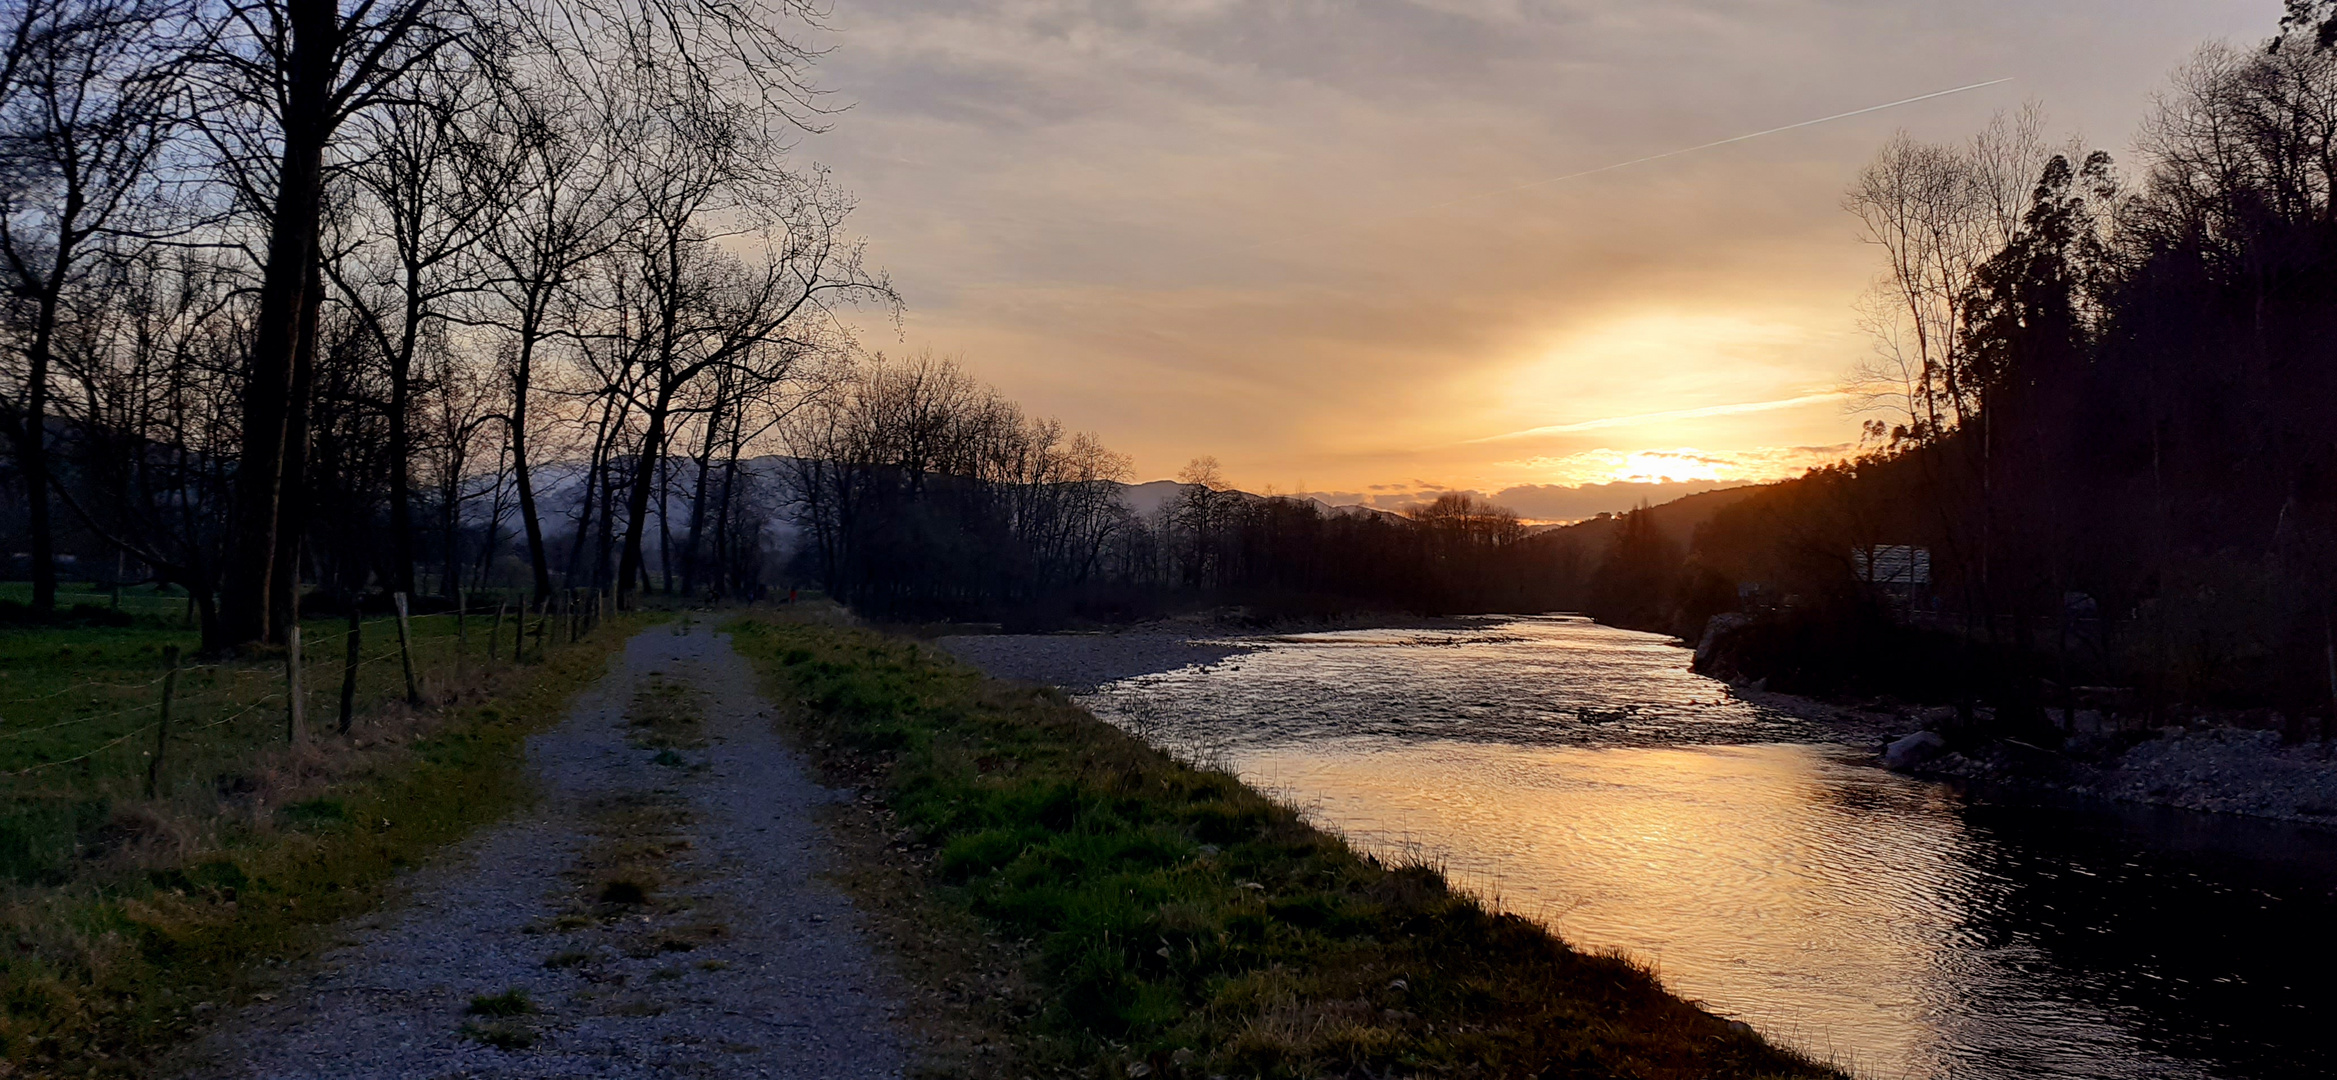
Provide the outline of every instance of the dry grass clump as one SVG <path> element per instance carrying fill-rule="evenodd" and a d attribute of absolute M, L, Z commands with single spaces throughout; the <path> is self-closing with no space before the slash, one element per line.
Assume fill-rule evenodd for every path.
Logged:
<path fill-rule="evenodd" d="M 699 733 L 706 693 L 685 684 L 668 681 L 662 672 L 650 672 L 646 685 L 636 692 L 628 710 L 628 740 L 635 748 L 662 750 L 703 748 L 705 741 Z"/>
<path fill-rule="evenodd" d="M 572 889 L 564 911 L 534 928 L 534 932 L 591 934 L 588 947 L 569 946 L 546 960 L 549 967 L 579 969 L 590 982 L 624 982 L 598 961 L 615 954 L 640 959 L 691 951 L 728 936 L 729 928 L 722 920 L 693 912 L 688 888 L 694 876 L 676 857 L 691 849 L 695 814 L 678 791 L 653 787 L 606 796 L 583 807 L 591 839 L 567 873 Z M 678 747 L 703 747 L 701 727 L 705 694 L 653 672 L 628 705 L 627 736 L 635 749 L 659 749 L 658 765 Z M 650 998 L 618 994 L 601 1007 L 617 1015 L 647 1015 L 663 1007 Z"/>
<path fill-rule="evenodd" d="M 1426 866 L 1389 866 L 1359 854 L 1223 772 L 1195 770 L 1097 720 L 1052 691 L 1002 685 L 929 650 L 862 630 L 748 621 L 734 626 L 736 644 L 799 705 L 793 721 L 831 779 L 862 787 L 868 797 L 840 832 L 893 871 L 852 870 L 845 876 L 889 938 L 897 926 L 882 911 L 901 907 L 957 914 L 954 962 L 939 965 L 904 956 L 907 973 L 939 998 L 1007 990 L 1004 1008 L 962 1010 L 958 1019 L 990 1024 L 1007 1053 L 952 1055 L 931 1067 L 963 1076 L 1044 1073 L 1178 1077 L 1453 1076 L 1838 1077 L 1668 993 L 1648 973 L 1614 957 L 1578 953 L 1529 920 L 1490 911 Z M 1014 969 L 1038 992 L 1018 995 L 999 969 Z"/>

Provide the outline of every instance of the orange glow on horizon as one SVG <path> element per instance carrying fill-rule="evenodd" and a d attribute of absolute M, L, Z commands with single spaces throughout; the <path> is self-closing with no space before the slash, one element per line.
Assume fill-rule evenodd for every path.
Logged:
<path fill-rule="evenodd" d="M 1841 460 L 1855 449 L 1851 444 L 1808 447 L 1760 447 L 1734 451 L 1718 451 L 1689 447 L 1627 449 L 1601 448 L 1558 457 L 1542 456 L 1504 463 L 1505 484 L 1552 484 L 1556 485 L 1698 483 L 1763 483 L 1800 476 L 1809 469 Z"/>

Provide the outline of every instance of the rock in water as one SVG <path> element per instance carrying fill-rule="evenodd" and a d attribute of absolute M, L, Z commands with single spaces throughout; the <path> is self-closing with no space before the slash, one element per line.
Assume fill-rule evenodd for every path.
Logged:
<path fill-rule="evenodd" d="M 1946 740 L 1936 732 L 1926 730 L 1907 735 L 1889 743 L 1882 755 L 1885 766 L 1894 770 L 1906 770 L 1914 768 L 1939 755 L 1946 747 Z"/>

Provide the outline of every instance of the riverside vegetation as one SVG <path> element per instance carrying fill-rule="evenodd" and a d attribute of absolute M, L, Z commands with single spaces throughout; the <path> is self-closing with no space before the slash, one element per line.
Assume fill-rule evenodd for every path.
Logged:
<path fill-rule="evenodd" d="M 395 873 L 506 812 L 525 798 L 524 737 L 563 713 L 567 700 L 605 667 L 609 653 L 651 617 L 629 615 L 573 640 L 559 618 L 513 662 L 509 626 L 494 657 L 486 650 L 492 619 L 416 618 L 410 635 L 424 702 L 409 704 L 393 619 L 367 621 L 348 731 L 334 733 L 347 623 L 311 620 L 304 676 L 308 729 L 288 738 L 283 654 L 189 666 L 178 672 L 168 759 L 147 787 L 167 647 L 193 645 L 195 635 L 155 612 L 110 620 L 121 625 L 11 629 L 0 637 L 0 893 L 0 930 L 11 945 L 0 961 L 0 1074 L 123 1076 L 144 1074 L 161 1054 L 250 992 L 247 975 L 307 953 L 324 924 L 375 906 Z"/>
<path fill-rule="evenodd" d="M 1650 974 L 1619 957 L 1577 952 L 1534 923 L 1452 890 L 1434 867 L 1386 864 L 1356 851 L 1223 772 L 1184 764 L 1089 715 L 1054 690 L 995 682 L 933 648 L 860 628 L 749 618 L 731 625 L 737 647 L 766 677 L 828 781 L 860 788 L 866 817 L 897 833 L 877 848 L 895 864 L 891 878 L 845 875 L 869 906 L 922 908 L 940 940 L 919 948 L 965 957 L 958 970 L 911 971 L 912 980 L 951 983 L 956 999 L 982 996 L 964 985 L 988 980 L 1011 1000 L 987 1013 L 961 1011 L 1000 1035 L 1014 1061 L 973 1058 L 945 1069 L 977 1075 L 1295 1076 L 1435 1073 L 1442 1076 L 1835 1077 L 1841 1074 L 1766 1043 L 1757 1034 L 1668 994 Z M 986 977 L 976 969 L 999 947 L 1016 955 L 1020 970 Z"/>

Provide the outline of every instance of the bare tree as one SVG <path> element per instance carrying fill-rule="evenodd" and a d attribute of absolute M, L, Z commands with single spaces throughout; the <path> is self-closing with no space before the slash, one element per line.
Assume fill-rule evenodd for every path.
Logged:
<path fill-rule="evenodd" d="M 621 204 L 609 197 L 616 178 L 607 126 L 596 122 L 583 95 L 563 96 L 560 84 L 527 86 L 504 96 L 504 122 L 512 126 L 517 172 L 509 208 L 482 247 L 492 266 L 487 283 L 495 302 L 486 316 L 511 336 L 513 346 L 503 372 L 508 391 L 505 419 L 516 498 L 537 600 L 547 599 L 554 587 L 536 491 L 530 435 L 538 367 L 548 347 L 571 331 L 557 315 L 591 265 L 624 233 Z"/>
<path fill-rule="evenodd" d="M 364 0 L 343 11 L 336 0 L 220 0 L 201 9 L 206 38 L 190 59 L 201 93 L 199 124 L 243 206 L 260 221 L 258 306 L 249 358 L 234 524 L 221 600 L 222 633 L 233 642 L 259 641 L 281 633 L 271 622 L 280 576 L 297 573 L 295 566 L 280 566 L 280 518 L 287 468 L 307 403 L 294 395 L 310 382 L 322 288 L 320 239 L 328 179 L 347 121 L 398 96 L 407 75 L 479 27 L 479 11 L 448 0 Z"/>
<path fill-rule="evenodd" d="M 179 10 L 173 0 L 29 0 L 11 13 L 6 54 L 0 61 L 0 291 L 8 300 L 6 333 L 21 367 L 10 372 L 16 385 L 0 397 L 0 417 L 12 441 L 27 500 L 34 608 L 53 610 L 57 588 L 49 456 L 52 385 L 58 340 L 77 311 L 88 310 L 98 262 L 168 225 L 146 209 L 161 200 L 156 169 L 176 126 L 175 87 L 170 75 Z"/>
<path fill-rule="evenodd" d="M 419 352 L 428 336 L 445 331 L 459 301 L 484 287 L 474 255 L 505 213 L 519 164 L 492 132 L 499 118 L 490 89 L 500 78 L 476 64 L 442 61 L 417 70 L 403 98 L 358 117 L 350 136 L 365 152 L 347 171 L 364 201 L 353 213 L 358 239 L 323 261 L 327 274 L 379 353 L 389 378 L 387 403 L 390 521 L 389 589 L 415 593 L 416 543 L 411 465 L 416 456 L 414 433 L 419 398 L 439 388 L 418 377 Z M 466 55 L 474 58 L 486 51 L 474 43 Z"/>
<path fill-rule="evenodd" d="M 672 94 L 670 85 L 652 83 L 641 88 L 638 110 L 628 120 L 625 197 L 640 213 L 628 234 L 610 253 L 609 306 L 615 323 L 601 337 L 609 341 L 598 373 L 601 384 L 627 396 L 643 423 L 627 489 L 626 524 L 614 587 L 624 596 L 645 572 L 644 547 L 652 494 L 685 397 L 701 379 L 728 368 L 752 383 L 779 383 L 810 356 L 834 349 L 843 331 L 833 318 L 835 306 L 857 302 L 898 303 L 889 282 L 864 267 L 861 248 L 842 231 L 851 205 L 820 172 L 788 173 L 776 159 L 777 146 L 735 110 L 698 107 Z"/>
<path fill-rule="evenodd" d="M 802 76 L 812 56 L 780 31 L 819 17 L 819 9 L 797 0 L 716 4 L 707 0 L 654 0 L 644 3 L 565 0 L 541 7 L 474 0 L 290 0 L 208 0 L 202 10 L 206 42 L 193 56 L 203 92 L 202 128 L 244 206 L 260 221 L 258 305 L 237 477 L 236 536 L 222 594 L 221 619 L 228 639 L 247 642 L 272 636 L 270 600 L 294 566 L 280 566 L 279 527 L 288 460 L 296 460 L 303 364 L 314 363 L 320 294 L 321 216 L 351 118 L 406 101 L 413 76 L 444 53 L 506 41 L 513 33 L 530 45 L 529 68 L 596 83 L 645 56 L 661 56 L 682 92 L 671 104 L 746 115 L 746 127 L 803 125 L 819 114 L 818 97 Z"/>
<path fill-rule="evenodd" d="M 1888 404 L 1904 416 L 1895 437 L 1921 442 L 1936 439 L 1977 415 L 1979 389 L 1965 369 L 1958 336 L 1979 267 L 2009 243 L 2028 204 L 2028 193 L 2045 161 L 2041 114 L 2033 105 L 2014 116 L 1999 115 L 1979 135 L 1964 145 L 1925 144 L 1899 133 L 1854 180 L 1843 205 L 1861 220 L 1865 240 L 1883 251 L 1886 269 L 1862 306 L 1862 323 L 1877 342 L 1877 359 L 1853 376 L 1864 405 Z"/>

